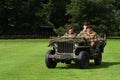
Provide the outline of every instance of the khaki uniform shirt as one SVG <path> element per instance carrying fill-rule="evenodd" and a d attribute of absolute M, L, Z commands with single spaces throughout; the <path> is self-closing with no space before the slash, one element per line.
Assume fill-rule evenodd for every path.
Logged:
<path fill-rule="evenodd" d="M 87 33 L 92 41 L 97 41 L 98 40 L 98 36 L 97 36 L 96 32 L 92 31 L 89 33 Z"/>
<path fill-rule="evenodd" d="M 94 46 L 95 42 L 98 41 L 98 36 L 96 32 L 92 31 L 90 33 L 83 31 L 81 31 L 77 36 L 85 37 L 86 39 L 90 39 L 91 45 L 92 46 Z"/>
<path fill-rule="evenodd" d="M 97 41 L 98 39 L 98 34 L 97 36 L 96 32 L 92 31 L 90 33 L 81 31 L 78 35 L 82 36 L 80 37 L 86 37 L 84 38 L 89 39 L 93 41 Z"/>

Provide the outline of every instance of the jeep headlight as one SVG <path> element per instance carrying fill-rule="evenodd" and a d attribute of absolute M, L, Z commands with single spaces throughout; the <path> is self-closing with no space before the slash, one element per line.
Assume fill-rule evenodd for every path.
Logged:
<path fill-rule="evenodd" d="M 75 48 L 79 46 L 79 45 L 80 44 L 76 43 L 74 44 Z"/>
<path fill-rule="evenodd" d="M 58 47 L 58 46 L 55 42 L 53 45 L 55 49 Z"/>
<path fill-rule="evenodd" d="M 73 50 L 74 53 L 79 45 L 78 43 L 74 43 Z"/>

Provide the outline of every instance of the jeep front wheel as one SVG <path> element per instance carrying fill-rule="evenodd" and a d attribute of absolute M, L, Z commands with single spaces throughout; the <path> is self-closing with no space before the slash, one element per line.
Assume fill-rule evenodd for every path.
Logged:
<path fill-rule="evenodd" d="M 88 67 L 89 63 L 89 55 L 87 51 L 81 51 L 78 56 L 78 64 L 79 68 L 83 69 Z"/>
<path fill-rule="evenodd" d="M 49 57 L 50 54 L 54 54 L 54 51 L 53 50 L 49 50 L 46 55 L 45 59 L 46 65 L 48 68 L 55 68 L 57 64 L 57 63 L 50 58 Z"/>

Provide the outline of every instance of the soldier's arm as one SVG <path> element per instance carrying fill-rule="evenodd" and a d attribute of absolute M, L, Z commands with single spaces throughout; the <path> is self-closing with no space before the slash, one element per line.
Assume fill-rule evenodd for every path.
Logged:
<path fill-rule="evenodd" d="M 79 36 L 80 36 L 80 32 L 76 35 Z"/>
<path fill-rule="evenodd" d="M 83 35 L 83 31 L 80 31 L 80 33 L 76 35 L 78 36 L 82 36 Z"/>
<path fill-rule="evenodd" d="M 98 36 L 97 36 L 96 32 L 94 32 L 91 37 L 91 42 L 94 42 L 98 40 Z"/>
<path fill-rule="evenodd" d="M 98 41 L 98 37 L 96 33 L 94 35 L 93 41 Z"/>

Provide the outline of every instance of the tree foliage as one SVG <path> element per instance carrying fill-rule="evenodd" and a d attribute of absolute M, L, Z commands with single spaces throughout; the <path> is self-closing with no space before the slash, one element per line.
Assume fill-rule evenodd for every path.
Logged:
<path fill-rule="evenodd" d="M 0 2 L 2 5 L 0 7 L 0 30 L 1 28 L 0 33 L 3 34 L 8 35 L 16 33 L 14 34 L 32 34 L 36 32 L 33 30 L 35 30 L 37 26 L 42 25 L 50 25 L 49 18 L 49 13 L 51 10 L 51 0 L 47 1 L 49 0 L 7 0 L 3 1 L 1 0 Z"/>
<path fill-rule="evenodd" d="M 82 26 L 84 22 L 90 22 L 93 26 L 94 30 L 98 32 L 96 33 L 102 34 L 104 33 L 110 36 L 114 35 L 115 36 L 120 36 L 120 1 L 118 0 L 1 0 L 0 3 L 0 35 L 20 34 L 33 34 L 37 33 L 36 30 L 38 26 L 43 25 L 50 25 L 54 26 L 56 32 L 61 35 L 66 31 L 67 25 L 73 25 L 74 28 L 77 33 L 82 29 Z"/>
<path fill-rule="evenodd" d="M 108 34 L 109 35 L 113 34 L 113 32 L 116 32 L 118 28 L 116 25 L 116 23 L 118 20 L 117 18 L 119 17 L 115 16 L 116 11 L 115 10 L 115 6 L 112 4 L 115 3 L 115 0 L 71 0 L 71 2 L 67 7 L 67 11 L 66 15 L 70 15 L 72 17 L 68 20 L 72 23 L 79 23 L 79 25 L 82 25 L 82 23 L 88 21 L 86 22 L 90 22 L 93 26 L 94 25 L 95 30 L 99 33 L 104 33 Z M 101 31 L 102 29 L 102 32 Z"/>
<path fill-rule="evenodd" d="M 50 22 L 54 24 L 53 25 L 57 28 L 61 27 L 59 26 L 64 26 L 68 21 L 68 16 L 65 15 L 66 11 L 66 5 L 71 1 L 69 0 L 52 0 L 52 4 L 53 4 L 50 16 Z"/>

